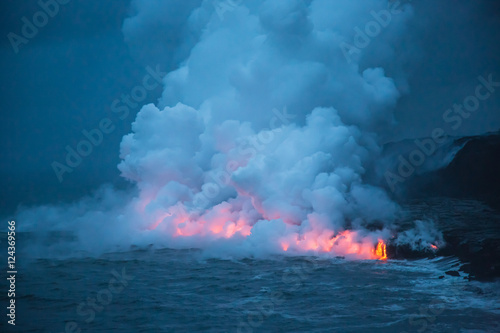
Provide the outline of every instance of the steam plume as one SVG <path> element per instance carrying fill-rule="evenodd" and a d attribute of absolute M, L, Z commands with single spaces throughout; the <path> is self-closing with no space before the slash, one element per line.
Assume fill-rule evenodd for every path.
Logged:
<path fill-rule="evenodd" d="M 124 23 L 124 34 L 134 53 L 140 39 L 148 36 L 140 61 L 154 61 L 173 69 L 164 79 L 164 90 L 158 105 L 144 105 L 132 125 L 132 131 L 121 142 L 119 171 L 137 188 L 133 193 L 119 193 L 105 186 L 96 196 L 68 206 L 43 207 L 23 211 L 21 219 L 34 222 L 28 231 L 43 225 L 46 230 L 68 231 L 75 235 L 67 244 L 76 243 L 79 250 L 99 252 L 150 244 L 173 247 L 200 247 L 227 254 L 304 253 L 311 251 L 362 258 L 375 258 L 374 245 L 389 238 L 398 213 L 398 207 L 382 189 L 367 183 L 366 170 L 373 167 L 382 152 L 380 136 L 395 125 L 393 111 L 400 96 L 408 90 L 404 66 L 409 60 L 398 55 L 394 47 L 408 38 L 405 32 L 414 12 L 409 4 L 399 4 L 396 11 L 392 2 L 377 0 L 361 3 L 349 1 L 310 0 L 268 1 L 242 3 L 221 14 L 211 1 L 134 1 L 136 14 Z M 379 33 L 370 37 L 369 46 L 348 53 L 341 45 L 355 43 L 359 29 L 365 29 L 368 22 L 380 25 Z M 380 67 L 360 64 L 391 63 L 392 78 Z M 63 253 L 66 248 L 55 244 L 49 250 Z M 164 30 L 170 31 L 168 41 L 161 40 Z"/>

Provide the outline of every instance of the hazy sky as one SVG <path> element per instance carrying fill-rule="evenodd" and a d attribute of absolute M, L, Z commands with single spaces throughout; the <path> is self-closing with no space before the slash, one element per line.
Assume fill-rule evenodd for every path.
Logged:
<path fill-rule="evenodd" d="M 30 17 L 40 9 L 36 1 L 2 1 L 2 6 L 0 63 L 2 75 L 2 119 L 0 132 L 3 148 L 0 169 L 3 194 L 2 209 L 9 208 L 20 202 L 64 200 L 77 198 L 102 183 L 118 179 L 118 147 L 122 136 L 127 133 L 134 118 L 134 112 L 122 121 L 110 111 L 111 103 L 140 82 L 145 74 L 145 69 L 131 57 L 120 30 L 127 13 L 129 1 L 72 1 L 60 8 L 60 12 L 25 45 L 20 45 L 19 52 L 15 54 L 6 35 L 11 31 L 20 34 L 23 16 Z M 115 119 L 116 128 L 114 132 L 106 135 L 101 145 L 94 149 L 94 153 L 60 183 L 51 167 L 53 160 L 63 162 L 66 154 L 65 145 L 75 146 L 83 137 L 81 130 L 97 128 L 100 120 L 106 117 Z M 147 100 L 154 101 L 162 91 L 158 89 L 149 93 Z"/>

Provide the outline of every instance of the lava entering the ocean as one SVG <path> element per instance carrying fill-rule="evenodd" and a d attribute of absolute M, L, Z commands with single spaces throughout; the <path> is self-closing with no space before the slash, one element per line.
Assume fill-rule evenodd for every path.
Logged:
<path fill-rule="evenodd" d="M 237 237 L 244 241 L 248 240 L 252 242 L 258 238 L 263 246 L 268 246 L 262 243 L 275 244 L 275 252 L 291 254 L 320 253 L 345 257 L 352 259 L 387 260 L 386 244 L 382 239 L 382 235 L 353 230 L 345 230 L 336 232 L 329 228 L 319 225 L 313 216 L 309 216 L 310 229 L 302 229 L 298 226 L 277 220 L 261 220 L 250 222 L 237 210 L 232 210 L 228 202 L 214 207 L 201 215 L 191 215 L 179 206 L 173 212 L 161 214 L 148 229 L 153 230 L 158 228 L 169 234 L 174 238 L 204 237 L 215 240 L 227 239 Z M 278 232 L 271 237 L 262 237 L 262 228 L 270 227 L 275 225 Z M 378 239 L 378 243 L 374 246 L 374 239 Z"/>
<path fill-rule="evenodd" d="M 386 245 L 384 241 L 383 240 L 379 240 L 377 246 L 375 250 L 375 254 L 378 258 L 376 259 L 383 260 L 387 260 Z"/>

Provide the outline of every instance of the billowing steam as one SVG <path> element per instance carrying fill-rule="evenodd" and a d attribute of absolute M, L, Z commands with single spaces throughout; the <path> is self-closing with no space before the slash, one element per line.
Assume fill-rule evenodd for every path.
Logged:
<path fill-rule="evenodd" d="M 210 1 L 133 2 L 137 14 L 124 23 L 125 38 L 143 62 L 154 61 L 173 69 L 164 79 L 164 91 L 158 105 L 146 105 L 140 110 L 129 134 L 123 138 L 120 149 L 121 162 L 118 166 L 123 176 L 135 184 L 134 193 L 120 193 L 106 186 L 95 196 L 68 206 L 41 207 L 23 211 L 18 219 L 30 223 L 25 230 L 60 231 L 62 236 L 39 247 L 50 254 L 67 253 L 68 249 L 99 252 L 153 244 L 157 246 L 206 248 L 222 254 L 305 253 L 312 252 L 366 259 L 384 258 L 379 242 L 388 240 L 398 215 L 398 207 L 382 189 L 369 184 L 365 175 L 380 156 L 380 135 L 394 126 L 393 111 L 398 99 L 407 89 L 403 68 L 407 60 L 393 48 L 406 39 L 405 30 L 413 15 L 411 5 L 385 1 L 269 0 L 226 3 L 224 8 Z M 381 68 L 362 64 L 391 63 L 392 78 Z M 141 54 L 138 49 L 141 40 L 145 40 Z"/>

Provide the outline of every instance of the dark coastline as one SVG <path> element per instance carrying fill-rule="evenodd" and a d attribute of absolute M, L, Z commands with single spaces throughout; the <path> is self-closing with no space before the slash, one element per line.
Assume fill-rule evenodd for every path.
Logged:
<path fill-rule="evenodd" d="M 500 148 L 500 133 L 493 133 L 488 135 L 459 139 L 456 144 L 466 143 L 447 167 L 437 171 L 419 175 L 409 180 L 405 187 L 408 202 L 433 202 L 443 213 L 448 215 L 445 222 L 440 223 L 440 228 L 443 232 L 447 246 L 434 254 L 444 256 L 454 255 L 458 257 L 465 263 L 460 269 L 470 275 L 471 279 L 487 281 L 500 278 Z M 412 258 L 435 255 L 431 253 L 416 253 L 408 248 L 398 248 L 389 246 L 388 253 L 394 258 Z M 471 200 L 481 202 L 485 204 L 478 212 L 478 207 L 463 205 L 455 206 L 452 201 L 436 200 L 430 198 L 448 198 L 463 201 Z"/>

